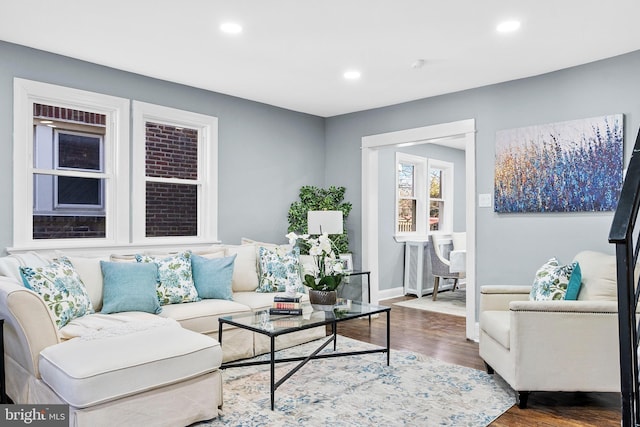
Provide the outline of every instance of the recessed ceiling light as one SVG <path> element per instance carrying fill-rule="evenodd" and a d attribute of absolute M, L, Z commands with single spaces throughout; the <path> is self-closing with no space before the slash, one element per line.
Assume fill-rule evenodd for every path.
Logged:
<path fill-rule="evenodd" d="M 496 27 L 496 31 L 500 32 L 501 33 L 507 33 L 515 31 L 519 29 L 521 25 L 520 21 L 515 20 L 511 20 L 509 21 L 505 21 L 501 23 Z"/>
<path fill-rule="evenodd" d="M 230 34 L 232 35 L 239 34 L 241 33 L 243 29 L 241 25 L 235 22 L 226 22 L 220 25 L 220 31 L 221 31 L 226 34 Z"/>
<path fill-rule="evenodd" d="M 40 123 L 43 124 L 51 124 L 54 122 L 50 120 L 40 120 Z"/>
<path fill-rule="evenodd" d="M 344 78 L 348 80 L 355 80 L 360 79 L 361 75 L 360 71 L 354 70 L 347 70 L 343 75 Z"/>
<path fill-rule="evenodd" d="M 423 68 L 426 62 L 424 59 L 418 59 L 412 63 L 411 66 L 414 69 L 418 69 Z"/>

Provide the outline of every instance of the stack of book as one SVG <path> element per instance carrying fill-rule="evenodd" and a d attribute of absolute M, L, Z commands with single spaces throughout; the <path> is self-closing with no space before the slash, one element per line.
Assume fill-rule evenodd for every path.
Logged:
<path fill-rule="evenodd" d="M 276 315 L 302 315 L 302 308 L 299 296 L 293 296 L 279 295 L 274 297 L 273 305 L 270 309 L 269 313 Z"/>

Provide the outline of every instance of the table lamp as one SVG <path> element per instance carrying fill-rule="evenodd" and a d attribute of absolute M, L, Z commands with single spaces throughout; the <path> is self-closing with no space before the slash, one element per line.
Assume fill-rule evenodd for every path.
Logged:
<path fill-rule="evenodd" d="M 312 235 L 317 235 L 325 233 L 330 234 L 343 234 L 343 212 L 339 210 L 324 210 L 320 211 L 308 211 L 307 215 L 308 229 L 308 233 Z"/>

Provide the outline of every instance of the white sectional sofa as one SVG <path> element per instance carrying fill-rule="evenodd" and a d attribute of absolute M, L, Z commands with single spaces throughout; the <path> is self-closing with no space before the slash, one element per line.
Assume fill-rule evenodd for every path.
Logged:
<path fill-rule="evenodd" d="M 195 253 L 207 258 L 235 256 L 232 280 L 232 299 L 202 299 L 198 301 L 163 305 L 159 313 L 143 311 L 126 311 L 106 314 L 102 312 L 105 294 L 109 295 L 104 286 L 101 262 L 137 262 L 130 254 L 73 255 L 62 252 L 46 252 L 15 254 L 0 258 L 0 317 L 4 319 L 5 369 L 7 395 L 15 403 L 46 404 L 70 404 L 70 426 L 126 426 L 130 425 L 179 426 L 216 417 L 223 403 L 223 385 L 219 367 L 222 362 L 250 357 L 269 351 L 267 342 L 249 331 L 231 328 L 225 329 L 222 348 L 218 342 L 218 317 L 253 312 L 270 307 L 275 293 L 256 293 L 259 279 L 256 254 L 260 244 L 254 242 L 241 245 L 215 245 Z M 47 266 L 52 260 L 66 256 L 84 285 L 95 312 L 75 318 L 60 328 L 56 318 L 41 295 L 25 287 L 20 271 L 21 266 L 35 268 Z M 326 334 L 323 327 L 281 337 L 276 346 L 282 348 L 319 338 Z M 173 251 L 164 251 L 162 257 Z"/>

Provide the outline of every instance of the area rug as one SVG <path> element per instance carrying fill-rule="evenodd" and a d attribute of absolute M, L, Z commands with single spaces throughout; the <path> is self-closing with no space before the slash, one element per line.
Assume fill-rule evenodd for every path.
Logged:
<path fill-rule="evenodd" d="M 427 295 L 422 297 L 393 303 L 394 305 L 441 313 L 459 316 L 466 317 L 466 293 L 465 289 L 457 290 L 453 292 L 450 291 L 440 292 L 437 297 L 437 301 L 433 301 L 431 295 Z"/>
<path fill-rule="evenodd" d="M 498 377 L 489 375 L 482 371 L 446 363 L 430 357 L 410 352 L 391 350 L 391 365 L 386 367 L 386 354 L 379 353 L 310 361 L 276 390 L 274 411 L 270 411 L 269 365 L 225 369 L 223 373 L 224 406 L 220 417 L 196 426 L 383 426 L 486 426 L 515 403 L 514 392 Z M 371 348 L 370 344 L 338 336 L 338 351 L 350 351 Z M 318 346 L 317 341 L 278 352 L 278 356 L 305 355 Z M 280 378 L 293 365 L 290 363 L 276 367 L 276 379 Z M 332 350 L 331 344 L 323 352 Z"/>

